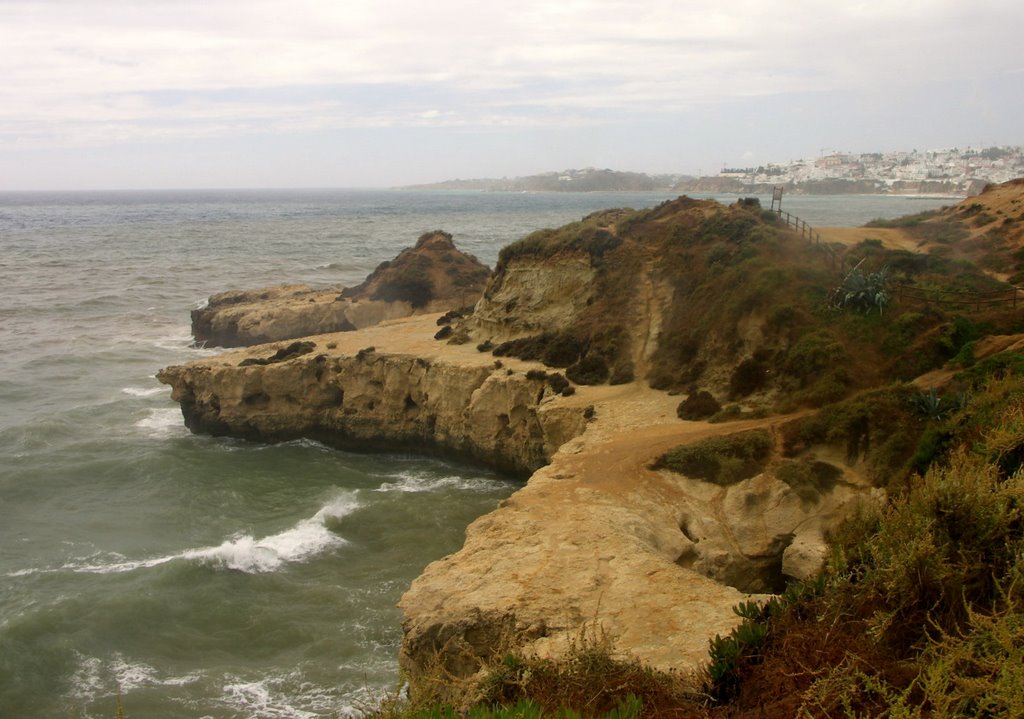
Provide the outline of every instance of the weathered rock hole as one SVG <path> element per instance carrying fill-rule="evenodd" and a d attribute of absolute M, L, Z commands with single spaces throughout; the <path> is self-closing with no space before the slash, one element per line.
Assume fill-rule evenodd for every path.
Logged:
<path fill-rule="evenodd" d="M 783 593 L 789 580 L 782 572 L 784 550 L 793 542 L 794 534 L 785 534 L 775 538 L 767 554 L 754 557 L 736 556 L 719 580 L 745 593 Z"/>
<path fill-rule="evenodd" d="M 270 398 L 265 392 L 258 392 L 242 397 L 242 403 L 246 406 L 252 408 L 262 408 L 268 406 L 270 402 Z"/>
<path fill-rule="evenodd" d="M 404 401 L 404 407 L 406 411 L 414 411 L 418 409 L 419 405 L 415 402 L 411 396 L 411 394 L 407 394 Z"/>
<path fill-rule="evenodd" d="M 680 522 L 679 529 L 688 540 L 695 544 L 699 543 L 700 539 L 692 530 L 689 525 L 690 521 L 688 517 L 684 517 Z"/>

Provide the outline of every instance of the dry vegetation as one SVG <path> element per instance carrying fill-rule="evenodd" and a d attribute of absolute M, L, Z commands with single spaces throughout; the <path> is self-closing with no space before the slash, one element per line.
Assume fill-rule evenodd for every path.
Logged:
<path fill-rule="evenodd" d="M 778 439 L 764 431 L 744 432 L 673 449 L 658 465 L 725 485 L 771 466 L 797 493 L 826 491 L 837 479 L 835 467 L 806 457 L 807 447 L 836 446 L 892 499 L 887 508 L 855 517 L 836 531 L 825 572 L 813 581 L 791 584 L 782 596 L 765 605 L 746 603 L 735 608 L 744 621 L 730 636 L 712 640 L 705 674 L 697 678 L 658 673 L 615 654 L 612 642 L 583 641 L 559 662 L 507 653 L 474 677 L 469 705 L 446 709 L 435 702 L 385 707 L 386 717 L 454 717 L 455 710 L 479 717 L 628 716 L 661 717 L 1024 717 L 1024 356 L 1017 350 L 977 354 L 987 336 L 1024 331 L 1021 314 L 1011 307 L 899 302 L 897 287 L 975 292 L 1007 287 L 998 267 L 1024 275 L 1024 182 L 995 188 L 954 208 L 884 224 L 911 232 L 925 252 L 887 249 L 871 239 L 840 251 L 838 268 L 828 253 L 816 251 L 749 202 L 726 208 L 683 198 L 643 212 L 602 212 L 557 231 L 543 231 L 505 249 L 496 271 L 500 274 L 516 257 L 586 252 L 598 272 L 596 301 L 571 327 L 481 350 L 542 360 L 576 383 L 604 382 L 628 369 L 631 309 L 636 300 L 636 273 L 650 258 L 675 293 L 646 379 L 656 388 L 687 391 L 695 401 L 680 404 L 680 416 L 726 420 L 748 415 L 751 405 L 766 411 L 821 408 L 782 427 Z M 828 301 L 853 265 L 870 274 L 885 271 L 888 297 L 860 311 Z M 951 369 L 941 389 L 909 384 L 910 379 L 944 365 Z"/>
<path fill-rule="evenodd" d="M 784 594 L 766 604 L 744 603 L 735 609 L 745 620 L 729 637 L 716 637 L 709 646 L 709 662 L 701 678 L 659 673 L 615 654 L 613 644 L 600 638 L 582 638 L 562 661 L 505 654 L 477 674 L 466 693 L 474 698 L 464 707 L 443 706 L 424 697 L 415 705 L 396 703 L 381 710 L 384 717 L 525 717 L 716 717 L 786 719 L 794 717 L 1024 717 L 1024 376 L 1011 374 L 976 385 L 970 400 L 955 411 L 931 420 L 952 429 L 953 435 L 925 470 L 897 486 L 888 508 L 852 518 L 833 538 L 833 552 L 823 575 L 812 581 L 790 585 Z M 865 405 L 884 404 L 880 396 L 864 396 L 831 419 L 823 431 L 839 431 L 848 424 L 838 417 L 875 416 Z M 808 467 L 794 473 L 806 481 L 828 482 Z M 739 435 L 738 444 L 759 444 Z"/>
<path fill-rule="evenodd" d="M 364 299 L 408 302 L 415 308 L 424 307 L 434 299 L 461 298 L 461 306 L 470 305 L 481 292 L 491 272 L 474 257 L 461 252 L 455 247 L 451 235 L 442 231 L 423 233 L 414 247 L 405 249 L 394 260 L 382 262 L 362 284 L 344 290 L 340 297 L 355 300 Z"/>

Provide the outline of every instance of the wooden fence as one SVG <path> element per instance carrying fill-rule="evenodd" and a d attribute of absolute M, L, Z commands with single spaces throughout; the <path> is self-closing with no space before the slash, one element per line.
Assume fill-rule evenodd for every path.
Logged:
<path fill-rule="evenodd" d="M 1013 287 L 1011 289 L 986 292 L 971 292 L 948 290 L 916 288 L 917 287 L 900 286 L 897 291 L 897 301 L 909 303 L 932 304 L 949 307 L 959 307 L 979 311 L 985 307 L 1004 305 L 1016 309 L 1020 300 L 1021 288 Z"/>
<path fill-rule="evenodd" d="M 909 303 L 932 304 L 949 307 L 959 307 L 969 310 L 979 311 L 984 307 L 1004 305 L 1016 309 L 1019 301 L 1024 303 L 1024 297 L 1020 297 L 1024 289 L 1013 287 L 1011 289 L 986 292 L 970 292 L 934 289 L 927 289 L 904 286 L 900 286 L 897 291 L 897 301 Z M 840 272 L 845 272 L 845 256 L 839 258 L 834 248 L 826 243 L 822 243 L 820 234 L 803 220 L 781 209 L 781 192 L 778 197 L 773 199 L 772 211 L 776 213 L 781 221 L 798 232 L 815 247 L 826 251 L 833 270 L 835 270 L 838 261 Z M 776 198 L 779 202 L 779 207 L 775 207 Z"/>
<path fill-rule="evenodd" d="M 785 224 L 800 233 L 802 237 L 808 239 L 812 244 L 817 245 L 821 244 L 820 234 L 803 220 L 796 216 L 784 211 L 780 208 L 773 210 Z"/>

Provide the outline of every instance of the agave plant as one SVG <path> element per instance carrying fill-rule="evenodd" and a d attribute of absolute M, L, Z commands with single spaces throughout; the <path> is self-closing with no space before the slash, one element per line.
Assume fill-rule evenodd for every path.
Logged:
<path fill-rule="evenodd" d="M 841 285 L 834 289 L 831 296 L 831 304 L 838 309 L 850 308 L 867 313 L 875 309 L 881 314 L 890 301 L 890 295 L 888 289 L 889 279 L 887 266 L 875 273 L 865 273 L 860 268 L 863 260 L 845 276 Z"/>

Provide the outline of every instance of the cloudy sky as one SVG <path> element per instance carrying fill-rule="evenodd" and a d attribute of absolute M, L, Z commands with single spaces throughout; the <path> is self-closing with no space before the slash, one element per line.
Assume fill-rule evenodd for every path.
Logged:
<path fill-rule="evenodd" d="M 0 0 L 0 189 L 62 189 L 224 187 L 373 187 L 471 177 L 500 177 L 587 166 L 651 172 L 715 173 L 723 167 L 802 158 L 829 152 L 1024 144 L 1024 4 L 1019 0 L 798 0 L 754 1 L 482 0 L 244 0 L 33 0 Z"/>

